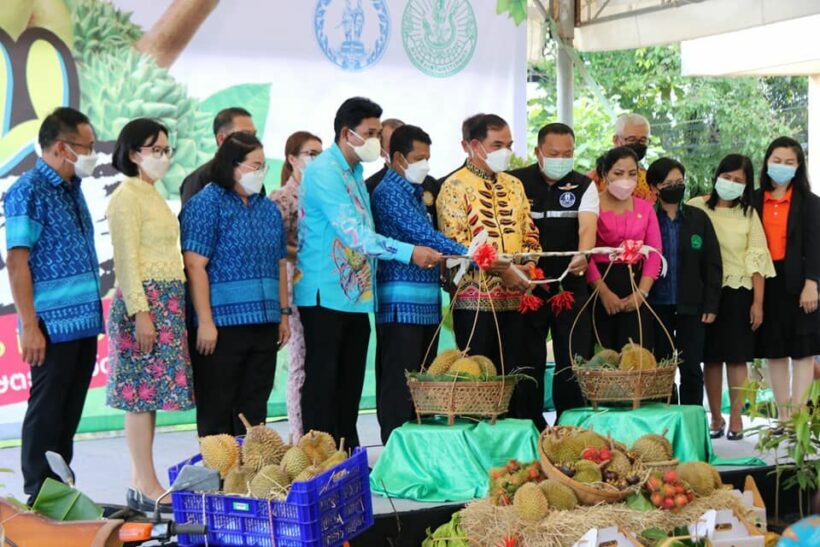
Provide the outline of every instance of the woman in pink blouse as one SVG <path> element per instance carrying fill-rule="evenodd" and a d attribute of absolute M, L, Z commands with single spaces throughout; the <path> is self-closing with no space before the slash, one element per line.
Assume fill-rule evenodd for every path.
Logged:
<path fill-rule="evenodd" d="M 631 340 L 649 347 L 653 334 L 654 320 L 643 303 L 660 271 L 661 262 L 659 254 L 652 253 L 644 260 L 631 266 L 638 291 L 633 293 L 628 266 L 622 263 L 613 263 L 608 272 L 609 259 L 608 255 L 594 255 L 587 273 L 587 281 L 599 290 L 598 301 L 595 306 L 595 323 L 600 342 L 605 348 L 618 350 Z M 650 203 L 633 196 L 638 176 L 638 159 L 634 151 L 626 147 L 619 147 L 611 150 L 598 160 L 598 171 L 605 183 L 605 188 L 600 194 L 600 211 L 598 220 L 596 246 L 618 247 L 626 240 L 641 241 L 661 252 L 661 237 L 657 216 Z"/>
<path fill-rule="evenodd" d="M 313 134 L 305 131 L 300 131 L 293 134 L 287 139 L 285 147 L 285 161 L 282 168 L 280 188 L 271 192 L 270 197 L 279 207 L 285 227 L 288 249 L 288 280 L 289 294 L 292 302 L 292 294 L 295 251 L 297 243 L 298 223 L 298 192 L 304 170 L 312 159 L 319 155 L 323 149 L 321 139 Z M 299 318 L 298 311 L 294 305 L 290 322 L 291 336 L 288 345 L 288 354 L 289 358 L 286 403 L 289 424 L 294 443 L 303 435 L 300 404 L 302 387 L 305 375 L 304 368 L 305 351 L 303 331 Z"/>

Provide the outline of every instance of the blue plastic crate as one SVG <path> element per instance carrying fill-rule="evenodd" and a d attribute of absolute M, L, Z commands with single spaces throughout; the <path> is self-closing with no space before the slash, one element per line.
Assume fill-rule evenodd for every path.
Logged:
<path fill-rule="evenodd" d="M 309 481 L 294 483 L 286 501 L 266 500 L 226 494 L 205 494 L 186 491 L 174 492 L 171 499 L 176 523 L 206 523 L 208 527 L 208 546 L 306 547 L 337 547 L 372 526 L 374 522 L 366 448 L 356 448 L 351 457 L 340 464 Z M 178 538 L 179 547 L 197 547 L 205 544 L 204 537 L 183 535 Z M 202 456 L 198 455 L 169 469 L 169 478 L 172 483 L 184 465 L 200 463 Z"/>

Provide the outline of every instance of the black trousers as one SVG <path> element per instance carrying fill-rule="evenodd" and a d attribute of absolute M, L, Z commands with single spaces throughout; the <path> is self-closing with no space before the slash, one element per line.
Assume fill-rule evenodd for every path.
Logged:
<path fill-rule="evenodd" d="M 704 380 L 702 366 L 705 337 L 705 326 L 702 322 L 700 315 L 679 313 L 674 305 L 661 305 L 653 307 L 663 324 L 672 336 L 682 362 L 679 366 L 680 382 L 678 401 L 682 404 L 691 405 L 703 405 Z M 666 335 L 660 326 L 656 326 L 654 334 L 654 353 L 659 360 L 672 357 L 672 348 Z"/>
<path fill-rule="evenodd" d="M 523 342 L 526 353 L 526 361 L 533 369 L 533 375 L 538 384 L 533 386 L 534 390 L 532 404 L 538 406 L 538 415 L 540 419 L 535 423 L 541 432 L 547 425 L 543 417 L 544 385 L 543 379 L 546 367 L 547 353 L 546 341 L 548 333 L 552 333 L 552 341 L 555 360 L 555 371 L 552 388 L 552 395 L 557 414 L 556 421 L 565 410 L 582 407 L 585 403 L 579 385 L 571 369 L 573 356 L 570 352 L 570 333 L 573 324 L 581 308 L 588 298 L 588 289 L 584 284 L 567 288 L 574 293 L 575 301 L 573 309 L 554 315 L 548 303 L 539 309 L 524 315 L 524 331 Z M 579 319 L 574 331 L 572 341 L 572 353 L 589 359 L 592 350 L 591 339 L 591 323 L 588 307 Z M 537 294 L 547 300 L 549 295 Z"/>
<path fill-rule="evenodd" d="M 317 430 L 329 433 L 339 442 L 344 437 L 346 447 L 353 448 L 359 446 L 357 427 L 359 407 L 364 380 L 370 333 L 370 325 L 367 313 L 342 312 L 318 306 L 300 306 L 299 311 L 305 337 L 305 379 L 301 396 L 303 431 Z"/>
<path fill-rule="evenodd" d="M 63 343 L 52 343 L 46 334 L 46 350 L 45 361 L 41 366 L 31 367 L 31 387 L 27 409 L 22 426 L 21 467 L 24 479 L 24 490 L 32 504 L 46 477 L 58 479 L 49 469 L 45 456 L 46 451 L 58 452 L 70 465 L 73 455 L 73 438 L 79 424 L 87 392 L 92 376 L 95 364 L 97 349 L 97 337 L 90 337 Z"/>
<path fill-rule="evenodd" d="M 392 323 L 383 323 L 376 326 L 377 340 L 376 363 L 376 389 L 377 415 L 380 426 L 382 443 L 386 444 L 392 431 L 413 418 L 415 414 L 405 376 L 405 371 L 418 371 L 425 359 L 425 355 L 432 342 L 432 347 L 424 363 L 427 367 L 436 356 L 438 343 L 436 333 L 438 325 L 427 325 Z"/>
<path fill-rule="evenodd" d="M 614 315 L 608 315 L 599 296 L 595 306 L 594 317 L 596 330 L 599 337 L 597 341 L 605 348 L 620 352 L 623 346 L 631 341 L 648 348 L 654 341 L 654 329 L 657 323 L 644 304 L 637 311 L 629 312 L 621 312 Z M 614 264 L 604 280 L 609 289 L 622 298 L 632 293 L 628 267 L 623 264 Z M 640 278 L 640 270 L 633 267 L 636 285 Z M 606 265 L 598 266 L 605 272 Z"/>
<path fill-rule="evenodd" d="M 205 356 L 196 351 L 196 329 L 190 332 L 190 349 L 193 368 L 194 388 L 196 403 L 197 430 L 199 436 L 219 434 L 241 435 L 245 433 L 245 428 L 238 416 L 240 412 L 254 425 L 264 423 L 267 417 L 267 402 L 273 386 L 278 352 L 278 322 L 224 327 L 219 327 L 216 347 L 213 354 Z"/>
<path fill-rule="evenodd" d="M 525 360 L 525 353 L 523 345 L 524 327 L 523 315 L 517 311 L 496 312 L 498 326 L 501 336 L 502 348 L 499 348 L 498 336 L 492 312 L 479 311 L 476 321 L 476 312 L 472 310 L 453 310 L 453 326 L 457 345 L 463 350 L 469 346 L 469 355 L 483 355 L 491 359 L 496 366 L 498 373 L 502 374 L 501 363 L 501 350 L 503 350 L 504 362 L 504 373 L 508 374 L 521 368 L 520 372 L 535 377 L 536 373 Z M 531 380 L 518 382 L 510 404 L 509 415 L 515 418 L 530 419 L 537 425 L 539 418 L 543 421 L 543 393 L 540 404 L 537 400 L 537 388 Z M 475 321 L 475 331 L 471 341 L 470 336 Z M 541 375 L 543 379 L 543 369 Z"/>

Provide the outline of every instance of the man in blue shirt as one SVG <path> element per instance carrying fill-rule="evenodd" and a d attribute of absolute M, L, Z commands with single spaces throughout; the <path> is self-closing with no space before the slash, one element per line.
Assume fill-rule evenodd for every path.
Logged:
<path fill-rule="evenodd" d="M 31 387 L 27 410 L 22 427 L 22 467 L 25 491 L 32 503 L 50 472 L 44 453 L 49 450 L 58 452 L 70 463 L 73 451 L 73 437 L 77 429 L 96 360 L 97 336 L 104 332 L 99 279 L 99 265 L 95 249 L 92 219 L 80 187 L 81 177 L 90 176 L 96 164 L 94 133 L 87 116 L 71 108 L 59 108 L 44 119 L 39 131 L 39 142 L 43 153 L 34 168 L 22 175 L 7 192 L 4 203 L 10 284 L 19 319 L 22 357 L 31 367 Z"/>
<path fill-rule="evenodd" d="M 377 409 L 382 441 L 385 445 L 391 432 L 413 417 L 413 410 L 404 371 L 418 371 L 427 354 L 426 367 L 437 354 L 437 326 L 441 320 L 441 307 L 442 303 L 438 269 L 430 269 L 393 261 L 379 263 L 377 275 L 378 310 L 376 314 L 377 336 L 376 377 Z M 467 249 L 434 229 L 430 215 L 423 201 L 424 184 L 429 168 L 431 138 L 421 128 L 405 124 L 394 131 L 389 146 L 391 167 L 371 195 L 372 208 L 376 229 L 383 235 L 417 245 L 427 245 L 444 254 L 453 255 L 466 255 Z"/>
<path fill-rule="evenodd" d="M 301 399 L 304 431 L 313 429 L 329 432 L 338 440 L 344 437 L 351 448 L 359 445 L 356 425 L 365 369 L 370 330 L 368 314 L 376 311 L 376 260 L 392 260 L 434 270 L 441 256 L 437 251 L 384 237 L 376 232 L 370 208 L 370 199 L 363 179 L 361 161 L 372 162 L 380 158 L 381 107 L 367 99 L 357 97 L 346 100 L 339 108 L 334 121 L 335 143 L 316 158 L 307 168 L 299 191 L 300 221 L 294 289 L 295 304 L 299 307 L 305 338 L 305 379 Z"/>

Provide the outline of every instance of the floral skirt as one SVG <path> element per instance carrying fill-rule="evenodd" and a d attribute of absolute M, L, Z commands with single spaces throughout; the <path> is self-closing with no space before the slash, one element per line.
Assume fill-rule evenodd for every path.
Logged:
<path fill-rule="evenodd" d="M 143 353 L 139 350 L 135 334 L 135 317 L 128 316 L 121 289 L 117 289 L 109 312 L 107 328 L 108 336 L 109 376 L 106 393 L 107 406 L 133 412 L 185 410 L 194 407 L 192 375 L 185 322 L 185 296 L 184 283 L 180 281 L 147 281 L 143 284 L 157 336 L 152 352 Z"/>

